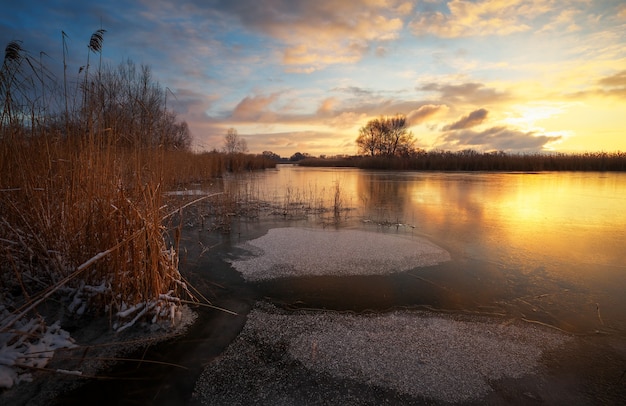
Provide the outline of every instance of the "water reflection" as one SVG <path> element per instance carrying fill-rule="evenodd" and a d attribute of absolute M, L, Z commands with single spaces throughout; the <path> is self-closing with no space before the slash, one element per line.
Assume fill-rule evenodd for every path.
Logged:
<path fill-rule="evenodd" d="M 532 174 L 450 174 L 363 172 L 355 175 L 356 191 L 363 205 L 364 215 L 381 221 L 398 219 L 412 224 L 426 234 L 448 241 L 461 253 L 476 255 L 480 252 L 491 260 L 503 262 L 537 260 L 541 261 L 552 260 L 569 263 L 583 262 L 604 265 L 623 266 L 626 258 L 621 245 L 626 233 L 626 177 L 619 173 L 611 175 L 566 173 Z"/>
<path fill-rule="evenodd" d="M 626 173 L 443 173 L 366 171 L 353 169 L 311 168 L 281 166 L 278 170 L 255 175 L 254 182 L 266 198 L 283 200 L 286 194 L 297 194 L 300 199 L 330 199 L 329 192 L 336 184 L 340 185 L 344 207 L 351 207 L 346 227 L 374 227 L 381 224 L 403 224 L 387 231 L 414 233 L 426 236 L 449 251 L 454 259 L 453 263 L 432 271 L 428 280 L 449 288 L 457 294 L 465 294 L 467 303 L 478 301 L 477 306 L 514 306 L 526 316 L 536 313 L 535 317 L 555 325 L 569 326 L 576 325 L 589 329 L 608 326 L 598 324 L 597 305 L 602 306 L 604 319 L 602 323 L 622 332 L 626 330 L 626 299 L 623 294 L 626 284 L 626 209 Z"/>

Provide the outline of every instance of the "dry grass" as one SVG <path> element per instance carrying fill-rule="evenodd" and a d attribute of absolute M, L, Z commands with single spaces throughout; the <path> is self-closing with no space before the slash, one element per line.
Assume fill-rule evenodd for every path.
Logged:
<path fill-rule="evenodd" d="M 0 320 L 0 333 L 8 331 L 19 318 L 35 312 L 40 303 L 59 292 L 74 313 L 106 314 L 118 330 L 128 327 L 141 318 L 176 321 L 179 304 L 194 299 L 179 271 L 177 245 L 181 229 L 168 230 L 169 214 L 185 203 L 164 193 L 191 182 L 209 182 L 229 168 L 241 170 L 269 167 L 269 160 L 245 154 L 193 153 L 189 150 L 190 136 L 186 124 L 178 122 L 174 113 L 166 108 L 165 91 L 152 81 L 148 67 L 137 68 L 130 62 L 115 68 L 80 69 L 78 78 L 69 80 L 65 71 L 62 86 L 55 82 L 46 69 L 27 53 L 17 40 L 7 46 L 0 74 L 0 313 L 11 315 Z M 89 55 L 101 53 L 105 30 L 97 30 L 89 44 Z"/>
<path fill-rule="evenodd" d="M 89 143 L 77 146 L 67 142 L 49 143 L 46 136 L 34 139 L 0 139 L 4 169 L 0 176 L 2 256 L 5 260 L 0 268 L 3 287 L 15 292 L 16 285 L 27 304 L 39 297 L 51 286 L 59 286 L 58 282 L 72 275 L 63 288 L 71 288 L 76 312 L 86 303 L 93 312 L 107 311 L 112 319 L 129 308 L 140 303 L 153 305 L 163 294 L 173 297 L 181 297 L 185 290 L 178 272 L 177 253 L 165 244 L 163 188 L 168 186 L 162 182 L 163 160 L 155 152 L 117 150 L 114 146 Z M 155 313 L 169 317 L 170 313 L 162 302 L 163 310 Z"/>
<path fill-rule="evenodd" d="M 140 312 L 171 319 L 173 307 L 181 303 L 177 300 L 190 296 L 178 270 L 178 256 L 173 246 L 167 246 L 164 217 L 172 205 L 165 205 L 163 191 L 184 181 L 184 177 L 173 177 L 168 171 L 169 183 L 165 181 L 165 169 L 174 162 L 184 165 L 192 154 L 118 149 L 111 145 L 95 146 L 90 143 L 78 146 L 65 142 L 49 143 L 45 138 L 0 140 L 4 169 L 0 177 L 0 231 L 3 263 L 0 267 L 0 285 L 5 292 L 13 292 L 10 303 L 19 298 L 13 313 L 18 314 L 52 290 L 64 289 L 72 295 L 70 309 L 80 313 L 87 311 L 97 313 L 106 312 L 119 328 L 125 320 L 131 320 Z M 204 160 L 205 180 L 216 175 L 214 161 L 207 155 Z M 192 180 L 197 180 L 200 174 L 194 174 Z M 8 321 L 1 326 L 9 328 Z"/>

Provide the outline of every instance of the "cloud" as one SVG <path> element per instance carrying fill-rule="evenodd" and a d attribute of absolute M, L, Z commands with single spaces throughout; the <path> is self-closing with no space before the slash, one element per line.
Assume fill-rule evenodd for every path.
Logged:
<path fill-rule="evenodd" d="M 372 97 L 375 93 L 371 90 L 370 90 L 355 86 L 347 86 L 343 87 L 333 88 L 332 91 L 335 91 L 350 94 L 356 97 Z"/>
<path fill-rule="evenodd" d="M 343 112 L 335 116 L 330 119 L 325 121 L 325 124 L 331 127 L 342 129 L 345 129 L 353 127 L 357 125 L 361 122 L 367 119 L 367 115 L 363 113 L 352 112 Z"/>
<path fill-rule="evenodd" d="M 619 72 L 614 74 L 603 78 L 598 81 L 600 85 L 612 87 L 622 87 L 626 86 L 626 70 Z"/>
<path fill-rule="evenodd" d="M 421 100 L 408 100 L 402 97 L 405 91 L 388 91 L 374 90 L 367 88 L 356 86 L 345 86 L 341 87 L 336 87 L 330 90 L 337 93 L 338 105 L 341 98 L 341 108 L 335 108 L 335 113 L 350 112 L 364 114 L 368 117 L 374 117 L 382 115 L 391 115 L 402 114 L 406 116 L 413 125 L 419 124 L 437 114 L 447 112 L 448 106 L 441 104 L 436 104 L 429 101 Z M 341 97 L 346 94 L 348 97 Z"/>
<path fill-rule="evenodd" d="M 427 104 L 409 112 L 406 116 L 410 126 L 420 124 L 428 120 L 441 113 L 444 113 L 448 111 L 448 107 L 445 105 L 439 105 Z"/>
<path fill-rule="evenodd" d="M 616 96 L 622 98 L 626 98 L 626 70 L 622 71 L 614 74 L 603 78 L 598 81 L 598 84 L 604 88 L 601 91 L 602 94 L 612 96 Z"/>
<path fill-rule="evenodd" d="M 377 48 L 376 46 L 375 54 L 376 56 L 381 58 L 387 56 L 388 52 L 388 50 L 386 47 L 382 46 L 378 46 Z"/>
<path fill-rule="evenodd" d="M 246 97 L 237 104 L 232 113 L 232 118 L 241 121 L 274 121 L 277 115 L 269 109 L 271 104 L 278 100 L 280 93 L 274 93 L 267 96 L 261 95 L 249 97 L 251 96 Z"/>
<path fill-rule="evenodd" d="M 550 3 L 539 0 L 532 1 L 522 0 L 496 1 L 484 0 L 478 1 L 453 0 L 447 3 L 448 12 L 444 13 L 440 11 L 429 11 L 419 14 L 409 25 L 414 35 L 434 35 L 446 38 L 452 38 L 474 36 L 505 35 L 532 30 L 531 25 L 534 19 L 550 11 Z"/>
<path fill-rule="evenodd" d="M 343 47 L 339 44 L 330 44 L 323 49 L 306 44 L 299 44 L 285 49 L 282 60 L 285 65 L 288 65 L 286 69 L 288 72 L 305 73 L 310 73 L 323 67 L 330 65 L 343 63 L 345 64 L 357 62 L 360 59 L 367 49 L 364 44 L 352 43 Z"/>
<path fill-rule="evenodd" d="M 218 0 L 213 3 L 216 10 L 236 17 L 246 29 L 255 31 L 279 40 L 282 44 L 282 60 L 288 69 L 308 72 L 336 64 L 357 62 L 375 45 L 397 39 L 404 26 L 403 17 L 411 10 L 410 3 L 396 0 L 378 1 L 367 0 L 353 1 L 318 0 L 314 1 L 302 0 Z"/>
<path fill-rule="evenodd" d="M 551 22 L 542 27 L 541 32 L 555 32 L 559 31 L 570 32 L 575 32 L 581 30 L 581 28 L 576 21 L 575 17 L 579 15 L 582 12 L 580 10 L 572 9 L 565 9 L 560 12 Z"/>
<path fill-rule="evenodd" d="M 317 111 L 318 116 L 319 115 L 326 115 L 331 114 L 337 103 L 337 99 L 333 97 L 329 97 L 329 98 L 324 99 L 321 103 Z"/>
<path fill-rule="evenodd" d="M 550 143 L 560 140 L 561 136 L 538 135 L 534 132 L 525 132 L 515 129 L 508 128 L 503 126 L 497 126 L 482 131 L 464 130 L 446 132 L 440 139 L 443 143 L 442 148 L 447 149 L 459 150 L 466 149 L 473 149 L 487 151 L 491 151 L 495 150 L 508 152 L 512 151 L 519 152 L 537 152 L 542 150 Z"/>
<path fill-rule="evenodd" d="M 478 125 L 485 121 L 489 112 L 486 109 L 482 108 L 472 112 L 468 115 L 463 117 L 457 121 L 452 124 L 448 125 L 443 128 L 444 131 L 465 129 L 473 127 Z"/>
<path fill-rule="evenodd" d="M 372 91 L 362 88 L 352 86 L 333 89 L 337 92 L 336 96 L 327 97 L 317 101 L 307 101 L 296 98 L 292 100 L 283 98 L 287 91 L 247 96 L 240 100 L 231 111 L 212 118 L 217 122 L 222 122 L 232 126 L 252 124 L 273 125 L 286 125 L 315 127 L 324 126 L 343 130 L 362 125 L 369 119 L 377 116 L 402 114 L 406 115 L 412 125 L 416 125 L 431 119 L 437 115 L 447 112 L 448 106 L 441 104 L 434 104 L 422 101 L 415 101 L 398 99 L 391 97 L 383 97 L 380 92 Z M 307 110 L 307 106 L 316 104 L 317 108 Z"/>
<path fill-rule="evenodd" d="M 470 82 L 458 85 L 433 83 L 429 83 L 417 88 L 420 91 L 431 91 L 439 93 L 441 99 L 448 103 L 463 103 L 484 105 L 494 103 L 505 101 L 512 97 L 506 92 L 500 92 L 493 88 L 485 87 L 483 83 Z"/>
<path fill-rule="evenodd" d="M 570 97 L 577 99 L 592 96 L 605 96 L 621 98 L 626 98 L 626 70 L 625 70 L 600 78 L 595 82 L 597 86 L 593 86 L 585 90 L 571 94 Z"/>
<path fill-rule="evenodd" d="M 167 102 L 167 107 L 173 109 L 178 113 L 189 115 L 194 115 L 209 108 L 212 102 L 211 98 L 202 93 L 183 88 L 175 91 L 173 95 L 171 94 L 169 90 L 166 90 Z"/>
<path fill-rule="evenodd" d="M 227 55 L 229 50 L 253 47 L 266 55 L 275 55 L 286 72 L 310 73 L 336 64 L 351 64 L 360 60 L 364 55 L 377 52 L 382 45 L 399 38 L 404 28 L 404 20 L 411 9 L 411 4 L 400 0 L 359 0 L 338 2 L 334 0 L 209 0 L 180 0 L 176 2 L 169 0 L 141 1 L 146 8 L 142 13 L 142 18 L 148 20 L 159 28 L 149 30 L 155 42 L 161 42 L 164 46 L 193 41 L 194 47 L 183 47 L 212 56 L 217 53 Z M 225 41 L 231 34 L 239 40 L 233 44 L 221 44 L 218 40 L 206 47 L 205 41 L 215 39 Z M 176 42 L 168 41 L 167 37 L 178 38 Z M 176 52 L 176 44 L 168 52 Z"/>

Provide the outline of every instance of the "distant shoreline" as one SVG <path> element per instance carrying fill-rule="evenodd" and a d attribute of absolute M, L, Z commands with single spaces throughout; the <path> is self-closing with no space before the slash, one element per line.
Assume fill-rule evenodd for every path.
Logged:
<path fill-rule="evenodd" d="M 291 162 L 300 166 L 311 167 L 351 167 L 363 169 L 406 170 L 431 171 L 481 171 L 508 172 L 579 171 L 611 171 L 615 172 L 626 171 L 626 152 L 607 153 L 603 152 L 593 153 L 567 154 L 558 153 L 542 154 L 538 153 L 530 154 L 510 154 L 503 152 L 497 152 L 481 153 L 470 150 L 457 152 L 441 151 L 425 152 L 409 157 L 363 156 L 335 157 L 330 158 L 320 157 L 308 157 L 302 160 Z"/>

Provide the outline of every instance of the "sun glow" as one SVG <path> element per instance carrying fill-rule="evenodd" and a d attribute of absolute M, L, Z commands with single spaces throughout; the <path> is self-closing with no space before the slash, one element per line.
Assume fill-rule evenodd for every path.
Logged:
<path fill-rule="evenodd" d="M 568 109 L 569 105 L 568 103 L 557 103 L 544 102 L 521 105 L 516 105 L 512 107 L 512 111 L 505 114 L 506 116 L 504 122 L 519 128 L 524 131 L 546 131 L 545 127 L 538 124 L 540 122 L 560 116 Z"/>

